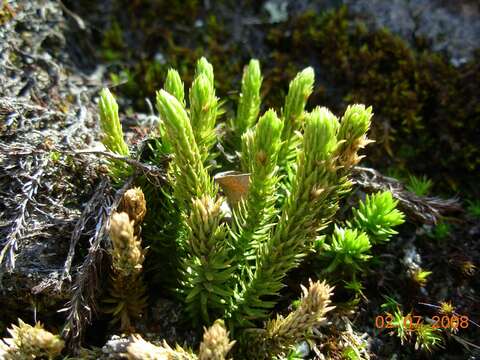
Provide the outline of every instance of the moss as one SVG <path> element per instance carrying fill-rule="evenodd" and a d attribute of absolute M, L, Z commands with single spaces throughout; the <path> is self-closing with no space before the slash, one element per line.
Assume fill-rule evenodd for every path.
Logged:
<path fill-rule="evenodd" d="M 126 45 L 123 39 L 123 33 L 119 23 L 116 21 L 114 21 L 109 28 L 105 31 L 103 35 L 102 48 L 102 53 L 104 60 L 109 61 L 117 61 L 122 59 L 122 53 L 126 50 Z"/>

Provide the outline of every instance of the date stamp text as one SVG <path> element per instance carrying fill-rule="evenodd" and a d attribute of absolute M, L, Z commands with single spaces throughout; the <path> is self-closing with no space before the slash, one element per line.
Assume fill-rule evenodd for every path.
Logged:
<path fill-rule="evenodd" d="M 425 322 L 424 317 L 416 314 L 408 314 L 400 320 L 395 318 L 391 313 L 385 313 L 387 314 L 375 316 L 375 328 L 380 329 L 393 329 L 401 327 L 407 330 L 414 330 Z M 454 315 L 440 314 L 430 317 L 429 322 L 433 329 L 448 329 L 455 330 L 468 328 L 470 322 L 467 315 Z"/>

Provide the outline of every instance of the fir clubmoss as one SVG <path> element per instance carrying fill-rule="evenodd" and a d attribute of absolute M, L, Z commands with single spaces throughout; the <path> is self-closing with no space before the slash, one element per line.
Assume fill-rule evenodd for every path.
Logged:
<path fill-rule="evenodd" d="M 205 323 L 209 323 L 213 314 L 221 315 L 228 299 L 234 291 L 229 288 L 232 274 L 235 269 L 231 265 L 232 261 L 229 257 L 229 245 L 226 241 L 227 227 L 221 223 L 223 216 L 221 208 L 222 199 L 215 200 L 207 196 L 197 199 L 193 199 L 190 216 L 187 222 L 189 230 L 188 242 L 189 254 L 184 260 L 183 266 L 185 277 L 182 289 L 190 316 L 197 323 L 201 318 Z"/>
<path fill-rule="evenodd" d="M 271 226 L 270 224 L 277 213 L 275 206 L 277 198 L 276 193 L 279 181 L 277 160 L 281 144 L 281 135 L 283 124 L 273 110 L 268 110 L 260 119 L 255 128 L 247 131 L 242 137 L 242 168 L 250 174 L 250 182 L 248 194 L 246 201 L 242 203 L 236 213 L 235 219 L 241 222 L 233 227 L 233 235 L 238 252 L 242 257 L 253 249 L 257 249 L 265 241 Z"/>
<path fill-rule="evenodd" d="M 192 198 L 200 198 L 205 195 L 213 196 L 217 193 L 215 187 L 203 163 L 203 157 L 199 147 L 195 139 L 193 128 L 188 115 L 182 104 L 173 96 L 168 93 L 164 90 L 160 90 L 157 94 L 157 107 L 166 129 L 166 138 L 173 148 L 175 158 L 173 166 L 177 169 L 182 172 L 182 176 L 177 177 L 175 183 L 175 192 L 177 199 L 182 198 L 182 207 L 188 207 Z"/>
<path fill-rule="evenodd" d="M 192 84 L 190 91 L 190 116 L 191 124 L 197 144 L 201 149 L 201 154 L 209 154 L 212 147 L 216 141 L 215 124 L 218 113 L 218 100 L 215 95 L 215 92 L 212 80 L 209 79 L 206 73 L 199 73 Z"/>
<path fill-rule="evenodd" d="M 145 217 L 147 211 L 145 197 L 143 192 L 140 187 L 136 187 L 126 191 L 122 198 L 120 205 L 121 210 L 128 214 L 129 218 L 134 224 L 134 230 L 135 235 L 139 235 L 140 231 L 140 227 Z"/>
<path fill-rule="evenodd" d="M 306 117 L 305 131 L 301 148 L 298 155 L 296 175 L 293 182 L 291 192 L 284 205 L 277 225 L 269 238 L 258 251 L 254 273 L 247 272 L 247 277 L 243 279 L 241 284 L 242 288 L 235 305 L 232 315 L 239 324 L 246 323 L 252 318 L 262 318 L 266 316 L 267 309 L 274 304 L 260 299 L 266 296 L 276 294 L 282 287 L 282 280 L 288 271 L 297 266 L 302 257 L 307 254 L 314 239 L 335 212 L 336 204 L 330 202 L 330 196 L 338 184 L 336 176 L 336 168 L 332 155 L 337 146 L 336 135 L 339 126 L 337 118 L 326 109 L 318 108 Z"/>
<path fill-rule="evenodd" d="M 365 202 L 361 201 L 358 209 L 353 209 L 353 217 L 351 223 L 355 227 L 364 231 L 368 234 L 372 243 L 379 243 L 388 241 L 393 235 L 398 233 L 392 228 L 399 225 L 404 222 L 404 214 L 395 208 L 399 201 L 393 199 L 392 195 L 389 191 L 384 192 L 371 195 L 367 195 Z"/>
<path fill-rule="evenodd" d="M 169 69 L 166 78 L 164 86 L 165 90 L 169 93 L 176 97 L 179 102 L 185 107 L 185 94 L 184 85 L 182 81 L 178 72 L 174 69 Z"/>
<path fill-rule="evenodd" d="M 19 325 L 13 325 L 8 331 L 11 337 L 0 340 L 0 355 L 2 359 L 9 360 L 20 360 L 42 358 L 53 360 L 60 356 L 65 344 L 58 335 L 54 335 L 44 329 L 40 323 L 35 324 L 35 326 L 28 325 L 19 319 Z"/>
<path fill-rule="evenodd" d="M 317 107 L 310 113 L 305 111 L 306 101 L 313 88 L 313 70 L 309 67 L 297 75 L 290 85 L 281 120 L 273 110 L 266 111 L 255 126 L 250 119 L 245 132 L 243 124 L 234 128 L 242 139 L 241 166 L 249 175 L 248 194 L 237 204 L 233 203 L 233 223 L 229 232 L 225 224 L 222 204 L 225 200 L 219 197 L 204 163 L 213 144 L 206 146 L 203 125 L 212 131 L 214 122 L 202 112 L 210 107 L 200 106 L 195 110 L 194 102 L 206 104 L 214 95 L 212 66 L 203 58 L 197 63 L 196 78 L 192 86 L 190 113 L 175 97 L 162 90 L 157 93 L 157 104 L 165 129 L 165 140 L 172 144 L 174 156 L 171 175 L 175 200 L 179 201 L 188 231 L 182 263 L 183 275 L 179 290 L 186 300 L 187 309 L 193 321 L 211 322 L 212 317 L 226 316 L 232 326 L 242 328 L 266 317 L 275 302 L 267 299 L 277 295 L 283 285 L 281 280 L 312 250 L 315 239 L 331 220 L 338 208 L 339 199 L 350 187 L 348 176 L 350 168 L 361 159 L 356 153 L 369 142 L 366 137 L 371 118 L 371 109 L 358 105 L 348 108 L 341 123 L 328 109 Z M 243 103 L 245 113 L 257 113 L 258 101 Z M 284 200 L 279 202 L 278 194 L 281 185 L 285 190 Z M 281 174 L 290 173 L 289 179 L 281 183 Z M 280 159 L 282 149 L 287 149 L 284 159 Z M 260 75 L 254 71 L 257 79 Z"/>
<path fill-rule="evenodd" d="M 112 305 L 104 310 L 112 314 L 114 323 L 120 321 L 121 331 L 130 332 L 134 330 L 133 321 L 141 316 L 146 306 L 146 291 L 142 275 L 145 251 L 142 247 L 140 238 L 141 228 L 146 212 L 146 204 L 144 194 L 140 188 L 132 188 L 125 192 L 120 203 L 121 212 L 112 214 L 110 225 L 110 238 L 112 242 L 112 248 L 110 252 L 112 257 L 112 271 L 109 296 L 104 302 Z"/>
<path fill-rule="evenodd" d="M 235 129 L 235 133 L 240 136 L 248 129 L 252 127 L 256 123 L 260 108 L 261 100 L 260 95 L 260 91 L 263 79 L 261 74 L 260 65 L 258 60 L 252 59 L 247 67 L 244 69 L 241 86 L 241 92 L 238 104 L 236 118 L 233 126 Z"/>
<path fill-rule="evenodd" d="M 124 139 L 118 112 L 118 106 L 114 97 L 108 89 L 104 88 L 101 92 L 99 106 L 100 122 L 100 126 L 102 133 L 102 142 L 109 151 L 122 156 L 128 157 L 130 153 L 127 145 Z M 131 173 L 131 168 L 126 163 L 119 160 L 110 160 L 110 170 L 114 178 L 119 181 L 127 176 Z"/>
<path fill-rule="evenodd" d="M 325 315 L 335 307 L 330 306 L 330 298 L 332 294 L 332 289 L 324 283 L 319 282 L 315 282 L 310 281 L 308 289 L 302 285 L 302 295 L 298 308 L 285 317 L 279 315 L 276 319 L 268 321 L 266 325 L 265 332 L 261 334 L 264 342 L 265 350 L 265 354 L 273 355 L 277 355 L 281 353 L 286 353 L 289 348 L 294 345 L 304 337 L 306 333 L 316 326 L 320 325 L 325 319 Z"/>
<path fill-rule="evenodd" d="M 134 329 L 133 320 L 138 319 L 142 314 L 146 306 L 146 301 L 145 288 L 142 277 L 142 269 L 145 255 L 140 242 L 134 232 L 134 221 L 130 219 L 127 213 L 124 212 L 120 213 L 114 213 L 111 219 L 110 232 L 110 236 L 113 245 L 111 250 L 112 260 L 112 276 L 111 276 L 109 297 L 104 302 L 112 305 L 104 310 L 113 315 L 113 322 L 120 322 L 121 331 L 130 332 Z"/>
<path fill-rule="evenodd" d="M 114 97 L 108 89 L 104 88 L 101 92 L 99 105 L 100 125 L 103 136 L 102 141 L 106 148 L 112 152 L 120 155 L 127 156 L 129 155 L 129 148 L 124 140 L 123 133 L 118 113 L 118 106 Z"/>
<path fill-rule="evenodd" d="M 358 164 L 363 157 L 357 155 L 358 151 L 363 148 L 372 141 L 367 139 L 366 134 L 370 127 L 371 119 L 373 115 L 371 107 L 367 108 L 363 105 L 358 105 L 348 106 L 343 117 L 342 117 L 337 139 L 342 142 L 338 149 L 338 153 L 340 157 L 339 162 L 346 170 Z"/>
<path fill-rule="evenodd" d="M 168 172 L 168 185 L 162 189 L 162 196 L 148 194 L 154 199 L 163 198 L 168 214 L 175 214 L 176 224 L 171 223 L 172 231 L 164 229 L 166 222 L 151 222 L 151 226 L 158 224 L 160 233 L 171 233 L 174 246 L 166 246 L 175 252 L 168 254 L 180 268 L 175 292 L 184 299 L 186 313 L 195 325 L 210 325 L 214 319 L 224 318 L 231 329 L 240 335 L 240 353 L 244 350 L 249 328 L 268 318 L 289 272 L 299 266 L 303 258 L 314 251 L 315 242 L 324 232 L 338 210 L 341 197 L 351 189 L 350 170 L 362 159 L 358 153 L 369 141 L 366 134 L 370 126 L 372 110 L 362 105 L 348 107 L 341 121 L 325 107 L 317 107 L 309 112 L 304 108 L 313 88 L 314 74 L 311 68 L 304 69 L 291 82 L 281 117 L 273 110 L 268 110 L 256 121 L 260 106 L 258 92 L 262 81 L 258 61 L 251 61 L 244 75 L 244 84 L 236 118 L 233 122 L 234 137 L 241 140 L 239 166 L 245 173 L 210 175 L 213 147 L 218 140 L 215 129 L 220 103 L 215 94 L 213 66 L 203 57 L 197 62 L 196 73 L 190 91 L 190 108 L 185 107 L 182 81 L 174 70 L 169 70 L 165 84 L 173 94 L 163 90 L 157 91 L 157 108 L 160 114 L 160 138 L 154 142 L 160 154 L 171 152 L 172 158 Z M 323 321 L 324 314 L 331 309 L 328 305 L 331 288 L 323 283 L 310 283 L 310 289 L 303 288 L 304 293 L 298 309 L 285 318 L 280 317 L 270 323 L 256 342 L 257 358 L 285 353 L 315 325 Z M 122 204 L 121 210 L 129 212 L 114 215 L 112 226 L 123 216 L 120 234 L 110 233 L 114 244 L 126 238 L 128 251 L 113 250 L 114 268 L 125 269 L 132 264 L 131 274 L 142 267 L 143 255 L 137 239 L 139 231 L 130 219 L 143 219 L 145 208 L 138 193 L 133 190 L 128 192 L 128 203 Z M 368 258 L 369 242 L 365 233 L 337 228 L 334 234 L 333 267 L 345 262 L 357 265 Z M 234 343 L 228 342 L 225 329 L 217 322 L 206 334 L 199 358 L 223 359 Z M 214 177 L 220 184 L 228 176 L 230 182 L 247 181 L 230 189 L 236 194 L 227 193 L 228 203 L 214 182 Z M 125 313 L 125 324 L 136 308 L 127 306 L 128 301 L 117 300 L 116 314 Z M 371 216 L 387 216 L 394 210 L 383 206 Z M 140 279 L 132 279 L 132 283 L 141 284 Z M 140 297 L 132 303 L 141 304 Z"/>
<path fill-rule="evenodd" d="M 314 78 L 314 72 L 313 68 L 309 67 L 300 72 L 292 81 L 289 86 L 289 90 L 285 100 L 285 104 L 282 114 L 282 119 L 284 123 L 282 138 L 284 142 L 279 156 L 280 158 L 279 162 L 283 165 L 293 158 L 294 159 L 296 153 L 295 148 L 298 144 L 295 140 L 296 138 L 294 135 L 295 131 L 299 130 L 303 122 L 303 117 L 305 108 L 307 101 L 313 90 Z"/>

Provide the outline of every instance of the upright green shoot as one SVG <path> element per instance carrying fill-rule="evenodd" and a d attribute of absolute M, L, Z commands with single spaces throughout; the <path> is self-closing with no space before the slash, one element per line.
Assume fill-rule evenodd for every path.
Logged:
<path fill-rule="evenodd" d="M 261 100 L 260 95 L 260 91 L 263 79 L 261 73 L 259 60 L 251 59 L 249 65 L 244 70 L 242 79 L 241 92 L 238 104 L 236 118 L 233 124 L 236 132 L 238 143 L 245 131 L 255 125 L 260 109 Z"/>
<path fill-rule="evenodd" d="M 108 88 L 103 88 L 100 94 L 99 108 L 100 120 L 100 126 L 102 133 L 101 141 L 108 150 L 116 154 L 127 157 L 129 156 L 129 149 L 124 139 L 123 132 L 118 113 L 118 104 Z M 110 169 L 112 176 L 117 182 L 131 174 L 131 167 L 121 160 L 113 160 L 109 162 L 111 163 Z"/>

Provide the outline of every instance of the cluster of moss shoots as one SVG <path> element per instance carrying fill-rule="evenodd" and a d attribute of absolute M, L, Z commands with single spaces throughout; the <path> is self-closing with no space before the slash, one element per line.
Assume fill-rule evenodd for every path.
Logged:
<path fill-rule="evenodd" d="M 314 328 L 326 324 L 327 313 L 333 314 L 331 300 L 334 279 L 340 275 L 352 291 L 361 292 L 360 276 L 371 257 L 371 247 L 389 241 L 404 218 L 390 192 L 371 194 L 345 219 L 336 216 L 341 200 L 352 191 L 351 172 L 361 159 L 359 151 L 371 141 L 367 137 L 373 110 L 362 105 L 349 105 L 340 119 L 323 106 L 307 111 L 305 107 L 314 85 L 314 72 L 312 68 L 303 69 L 291 82 L 281 111 L 270 109 L 260 115 L 262 78 L 259 62 L 253 59 L 244 69 L 241 92 L 236 112 L 223 122 L 218 119 L 225 113 L 222 101 L 216 96 L 213 66 L 203 57 L 197 62 L 195 75 L 186 99 L 184 84 L 176 70 L 169 69 L 163 90 L 157 91 L 158 130 L 151 134 L 151 162 L 161 164 L 168 156 L 167 183 L 160 188 L 138 174 L 136 186 L 125 193 L 119 207 L 110 219 L 111 269 L 109 295 L 104 301 L 104 307 L 122 332 L 136 334 L 135 324 L 147 308 L 148 300 L 142 272 L 145 258 L 145 246 L 142 242 L 142 223 L 146 242 L 151 247 L 149 255 L 165 277 L 174 274 L 175 279 L 164 279 L 164 284 L 171 284 L 169 290 L 183 302 L 185 313 L 195 328 L 205 326 L 204 338 L 197 352 L 177 346 L 173 348 L 164 342 L 155 346 L 135 334 L 124 355 L 129 358 L 225 359 L 229 354 L 238 358 L 293 358 L 296 344 L 309 336 Z M 102 140 L 107 150 L 125 157 L 133 157 L 123 135 L 116 101 L 108 89 L 103 89 L 99 103 Z M 311 270 L 320 279 L 301 286 L 301 297 L 290 313 L 272 317 L 287 276 L 307 258 L 317 260 L 321 271 Z M 132 165 L 117 158 L 108 164 L 113 182 L 120 186 L 129 178 L 137 175 Z M 60 344 L 50 338 L 51 358 L 59 353 Z M 344 348 L 344 354 L 359 353 L 353 348 Z M 18 347 L 13 340 L 6 343 Z"/>

